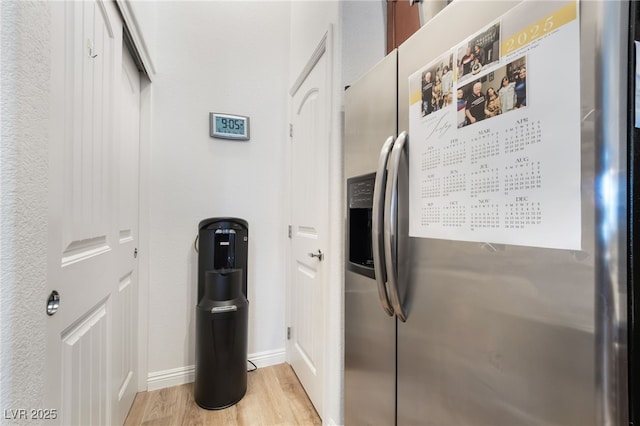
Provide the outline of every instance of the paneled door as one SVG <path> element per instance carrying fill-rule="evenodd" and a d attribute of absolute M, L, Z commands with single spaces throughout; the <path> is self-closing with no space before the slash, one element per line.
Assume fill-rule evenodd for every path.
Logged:
<path fill-rule="evenodd" d="M 326 262 L 323 262 L 327 245 L 328 211 L 328 157 L 330 136 L 328 96 L 328 55 L 324 48 L 318 50 L 302 76 L 303 80 L 293 95 L 292 102 L 291 176 L 291 251 L 292 255 L 289 294 L 290 329 L 287 355 L 291 364 L 318 413 L 322 416 L 324 384 L 324 319 L 327 278 Z"/>
<path fill-rule="evenodd" d="M 127 63 L 123 63 L 122 24 L 114 1 L 52 2 L 52 110 L 50 155 L 48 241 L 48 298 L 47 339 L 45 408 L 56 410 L 56 423 L 67 425 L 121 424 L 129 408 L 136 384 L 137 270 L 134 254 L 137 246 L 138 202 L 138 140 L 135 92 L 135 76 L 129 76 Z"/>
<path fill-rule="evenodd" d="M 114 311 L 113 324 L 113 368 L 112 399 L 115 405 L 113 411 L 115 418 L 113 424 L 123 424 L 137 392 L 137 353 L 138 268 L 138 262 L 139 173 L 140 123 L 140 75 L 128 50 L 123 45 L 120 78 L 120 97 L 116 114 L 118 119 L 115 144 L 118 151 L 116 155 L 117 161 L 115 167 L 117 184 L 118 210 L 118 241 L 116 254 L 117 288 L 113 288 Z"/>

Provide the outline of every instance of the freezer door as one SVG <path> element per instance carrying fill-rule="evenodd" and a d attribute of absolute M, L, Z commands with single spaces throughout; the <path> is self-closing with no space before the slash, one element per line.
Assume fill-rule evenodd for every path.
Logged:
<path fill-rule="evenodd" d="M 380 306 L 375 281 L 363 275 L 346 271 L 345 314 L 345 425 L 393 425 L 395 421 L 395 360 L 396 322 L 395 317 L 387 315 Z"/>
<path fill-rule="evenodd" d="M 395 421 L 395 361 L 396 319 L 385 312 L 381 305 L 376 279 L 346 269 L 345 279 L 345 425 L 393 425 Z M 397 58 L 395 50 L 365 76 L 347 90 L 345 101 L 345 179 L 376 172 L 381 149 L 390 136 L 395 137 L 396 128 L 397 72 Z M 348 264 L 350 256 L 348 252 L 345 260 Z"/>
<path fill-rule="evenodd" d="M 599 23 L 602 3 L 587 1 L 579 4 L 580 23 L 581 185 L 582 250 L 577 251 L 408 237 L 407 229 L 399 230 L 400 283 L 404 285 L 403 298 L 408 317 L 406 323 L 398 322 L 398 379 L 397 425 L 568 425 L 625 424 L 625 409 L 615 401 L 604 407 L 600 397 L 606 385 L 624 382 L 625 365 L 619 363 L 613 350 L 604 359 L 601 339 L 596 334 L 599 322 L 596 305 L 626 317 L 624 289 L 601 287 L 602 279 L 618 280 L 626 271 L 624 251 L 624 203 L 603 208 L 595 202 L 605 195 L 597 183 L 610 185 L 608 196 L 624 198 L 624 188 L 615 184 L 624 182 L 624 161 L 624 153 L 615 148 L 604 154 L 607 144 L 615 145 L 625 138 L 599 139 L 598 121 L 604 105 L 597 106 L 596 93 L 601 89 L 594 72 L 597 68 L 597 37 L 626 28 L 624 21 L 604 27 Z M 513 6 L 505 2 L 454 2 L 399 48 L 399 132 L 409 128 L 408 77 L 508 11 Z M 624 323 L 600 330 L 609 335 L 618 351 L 625 353 Z M 408 219 L 408 178 L 400 181 L 399 216 Z M 613 126 L 626 127 L 618 119 L 626 115 L 608 113 Z M 626 70 L 625 57 L 609 65 L 610 69 Z M 626 398 L 622 385 L 617 391 L 619 398 Z M 604 363 L 610 363 L 614 368 L 601 372 Z M 612 95 L 625 89 L 612 85 Z M 605 420 L 603 411 L 610 411 L 609 420 Z M 409 137 L 409 156 L 414 141 Z M 602 383 L 602 377 L 608 377 L 610 383 Z M 621 44 L 619 50 L 626 53 L 626 46 Z M 625 81 L 614 74 L 612 80 Z M 609 166 L 602 164 L 608 155 Z"/>
<path fill-rule="evenodd" d="M 388 137 L 396 135 L 397 106 L 397 51 L 394 50 L 377 64 L 366 74 L 348 88 L 345 94 L 344 174 L 346 179 L 376 171 L 381 148 Z"/>

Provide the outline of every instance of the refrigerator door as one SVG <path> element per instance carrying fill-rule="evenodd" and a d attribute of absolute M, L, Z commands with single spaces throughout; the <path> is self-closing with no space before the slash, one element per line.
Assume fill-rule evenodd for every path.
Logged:
<path fill-rule="evenodd" d="M 633 45 L 633 39 L 630 35 L 631 23 L 638 18 L 628 1 L 583 2 L 581 11 L 587 18 L 582 25 L 582 29 L 595 28 L 595 33 L 590 40 L 581 39 L 585 48 L 581 53 L 583 65 L 592 65 L 596 73 L 583 82 L 582 91 L 595 89 L 595 135 L 596 159 L 595 163 L 596 235 L 596 276 L 595 283 L 596 362 L 597 424 L 633 424 L 634 408 L 629 409 L 634 399 L 629 393 L 629 381 L 634 379 L 629 375 L 628 340 L 628 319 L 634 319 L 633 310 L 629 316 L 628 310 L 633 307 L 634 301 L 627 298 L 632 295 L 627 286 L 633 284 L 632 266 L 627 267 L 627 259 L 633 259 L 633 242 L 629 245 L 627 224 L 635 222 L 627 201 L 627 181 L 632 182 L 633 166 L 628 172 L 627 164 L 633 161 L 628 155 L 627 142 L 633 139 L 631 131 L 632 121 L 628 107 L 633 96 L 633 84 L 629 85 L 629 77 Z M 599 83 L 587 86 L 594 81 Z"/>
<path fill-rule="evenodd" d="M 397 130 L 397 117 L 396 113 L 397 99 L 397 50 L 394 50 L 373 67 L 370 71 L 347 89 L 345 95 L 345 115 L 344 170 L 346 179 L 376 171 L 381 150 L 385 141 L 391 136 L 395 137 Z"/>
<path fill-rule="evenodd" d="M 599 287 L 599 274 L 606 270 L 612 274 L 625 271 L 624 256 L 605 257 L 600 242 L 601 222 L 596 223 L 596 214 L 601 208 L 596 203 L 601 159 L 599 150 L 606 141 L 596 141 L 596 120 L 601 110 L 596 104 L 597 81 L 595 76 L 597 52 L 598 2 L 584 2 L 579 5 L 581 28 L 580 62 L 582 222 L 582 250 L 576 251 L 408 237 L 407 231 L 399 231 L 399 257 L 405 264 L 399 268 L 399 282 L 405 286 L 403 294 L 408 321 L 398 323 L 398 381 L 397 424 L 448 425 L 573 425 L 622 424 L 622 416 L 611 422 L 600 422 L 598 376 L 596 371 L 597 351 L 596 327 L 597 319 L 595 289 Z M 399 132 L 409 128 L 408 77 L 515 6 L 506 2 L 454 2 L 399 48 Z M 400 181 L 399 217 L 408 218 L 408 185 Z M 607 27 L 618 32 L 624 24 Z M 613 177 L 618 178 L 619 170 L 613 170 Z"/>
<path fill-rule="evenodd" d="M 345 425 L 393 425 L 395 421 L 395 358 L 396 324 L 395 317 L 388 315 L 381 305 L 376 280 L 347 269 L 345 279 Z M 345 179 L 376 171 L 381 148 L 387 139 L 396 134 L 397 68 L 397 56 L 395 51 L 384 59 L 371 71 L 346 91 L 345 102 Z"/>
<path fill-rule="evenodd" d="M 628 208 L 629 214 L 633 217 L 634 212 L 638 212 L 640 207 L 640 149 L 640 100 L 637 96 L 630 96 L 629 103 L 629 111 L 632 115 L 629 121 L 628 127 L 632 133 L 628 146 L 630 187 L 628 196 L 629 204 Z M 629 424 L 640 424 L 640 321 L 629 321 L 629 348 L 628 352 L 629 368 Z M 640 239 L 640 222 L 630 219 L 628 232 L 629 250 L 629 274 L 628 278 L 629 318 L 640 318 L 640 279 L 638 275 L 640 271 L 640 252 L 637 243 Z M 640 58 L 638 53 L 640 38 L 640 3 L 631 1 L 630 23 L 629 28 L 630 37 L 634 42 L 630 49 L 636 54 L 629 57 L 635 57 L 635 61 L 629 60 L 628 89 L 628 94 L 635 94 L 640 93 L 640 85 L 638 80 L 640 73 L 636 71 Z"/>

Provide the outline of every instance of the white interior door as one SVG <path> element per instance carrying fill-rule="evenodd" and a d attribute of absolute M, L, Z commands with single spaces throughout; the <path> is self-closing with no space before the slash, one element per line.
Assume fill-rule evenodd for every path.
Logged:
<path fill-rule="evenodd" d="M 328 157 L 330 132 L 327 96 L 328 75 L 326 54 L 323 53 L 308 74 L 293 96 L 291 162 L 292 244 L 291 275 L 289 306 L 291 330 L 288 348 L 288 359 L 319 414 L 323 413 L 324 333 L 325 292 L 327 284 L 326 262 L 322 260 L 327 247 L 328 209 Z"/>
<path fill-rule="evenodd" d="M 118 138 L 115 142 L 118 149 L 117 157 L 118 203 L 118 237 L 116 267 L 118 271 L 118 285 L 113 294 L 115 314 L 113 320 L 113 378 L 114 424 L 123 424 L 135 397 L 137 389 L 137 349 L 138 269 L 137 265 L 139 202 L 139 157 L 140 135 L 140 75 L 127 49 L 123 46 L 122 55 L 122 66 L 120 78 L 120 96 L 118 109 L 119 123 L 117 127 Z"/>
<path fill-rule="evenodd" d="M 137 272 L 133 251 L 137 243 L 137 182 L 138 156 L 135 117 L 120 118 L 121 106 L 131 115 L 135 100 L 124 93 L 122 56 L 122 23 L 113 1 L 92 1 L 52 3 L 52 111 L 50 156 L 48 242 L 48 290 L 59 294 L 59 308 L 47 321 L 47 353 L 45 407 L 56 410 L 56 423 L 67 425 L 119 424 L 129 408 L 136 360 Z"/>

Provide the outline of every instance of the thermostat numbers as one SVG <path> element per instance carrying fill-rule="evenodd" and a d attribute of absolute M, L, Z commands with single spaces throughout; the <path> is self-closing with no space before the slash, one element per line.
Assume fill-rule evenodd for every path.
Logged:
<path fill-rule="evenodd" d="M 216 138 L 239 140 L 249 140 L 249 117 L 228 114 L 210 113 L 210 136 Z"/>

